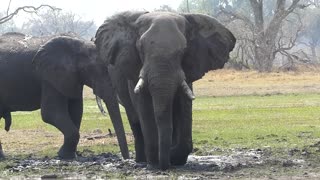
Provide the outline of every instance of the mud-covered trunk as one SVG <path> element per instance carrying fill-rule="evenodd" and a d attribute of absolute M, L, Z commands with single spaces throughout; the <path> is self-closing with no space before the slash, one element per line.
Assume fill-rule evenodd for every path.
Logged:
<path fill-rule="evenodd" d="M 159 92 L 152 92 L 152 96 L 153 104 L 155 119 L 157 125 L 158 131 L 158 136 L 159 158 L 159 165 L 161 169 L 166 169 L 169 167 L 170 161 L 170 151 L 172 144 L 172 134 L 173 130 L 172 113 L 172 107 L 173 101 L 172 94 L 168 94 L 163 92 L 157 93 Z"/>
<path fill-rule="evenodd" d="M 166 73 L 160 72 L 162 73 L 153 73 L 157 76 L 153 76 L 149 82 L 149 88 L 152 99 L 154 112 L 158 133 L 158 147 L 159 153 L 158 155 L 160 168 L 164 170 L 168 168 L 170 164 L 170 151 L 172 144 L 173 120 L 173 104 L 174 98 L 178 85 L 177 83 L 179 82 L 175 76 L 170 72 Z M 149 79 L 150 77 L 153 75 L 149 75 Z M 152 71 L 155 72 L 157 71 Z"/>

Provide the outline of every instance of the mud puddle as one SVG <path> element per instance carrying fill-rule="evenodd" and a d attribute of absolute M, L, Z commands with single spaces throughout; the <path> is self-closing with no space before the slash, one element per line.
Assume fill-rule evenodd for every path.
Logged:
<path fill-rule="evenodd" d="M 42 159 L 33 158 L 15 159 L 9 162 L 0 176 L 1 177 L 7 177 L 15 179 L 23 178 L 28 179 L 66 178 L 69 179 L 119 179 L 121 178 L 138 179 L 204 179 L 257 178 L 263 178 L 274 177 L 274 168 L 280 168 L 300 169 L 308 166 L 307 162 L 302 159 L 286 159 L 282 160 L 269 158 L 262 150 L 235 151 L 228 155 L 202 156 L 190 155 L 186 165 L 174 167 L 167 171 L 161 171 L 147 167 L 146 164 L 136 164 L 133 159 L 127 160 L 123 160 L 117 155 L 109 153 L 105 153 L 93 156 L 93 152 L 84 150 L 84 152 L 79 153 L 77 160 L 69 161 L 65 161 L 54 158 L 40 158 Z M 312 169 L 306 170 L 306 173 L 299 174 L 302 176 L 293 175 L 284 177 L 311 177 Z M 261 170 L 265 173 L 259 174 Z M 312 176 L 319 177 L 317 174 Z"/>

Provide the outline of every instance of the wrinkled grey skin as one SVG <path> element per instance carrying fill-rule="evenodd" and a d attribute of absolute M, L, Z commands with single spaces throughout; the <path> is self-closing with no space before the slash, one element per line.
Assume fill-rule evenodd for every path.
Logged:
<path fill-rule="evenodd" d="M 117 99 L 108 74 L 107 68 L 97 61 L 97 52 L 94 44 L 90 42 L 86 42 L 79 39 L 64 36 L 56 37 L 50 40 L 49 37 L 43 38 L 31 38 L 21 34 L 10 33 L 0 37 L 0 85 L 0 118 L 3 114 L 6 121 L 6 130 L 9 130 L 11 121 L 11 115 L 9 121 L 5 115 L 15 111 L 31 111 L 41 108 L 41 114 L 44 121 L 54 126 L 62 132 L 64 136 L 64 143 L 60 149 L 58 155 L 63 159 L 70 159 L 75 157 L 76 148 L 79 140 L 79 130 L 81 122 L 83 109 L 83 99 L 82 94 L 83 86 L 86 85 L 92 88 L 95 94 L 100 96 L 105 102 L 107 107 L 118 138 L 122 154 L 124 158 L 129 158 L 128 149 Z"/>
<path fill-rule="evenodd" d="M 40 96 L 41 92 L 40 83 L 35 74 L 32 67 L 32 59 L 35 54 L 40 46 L 50 39 L 52 37 L 40 37 L 42 38 L 34 37 L 29 37 L 23 34 L 19 33 L 11 32 L 13 33 L 7 33 L 0 36 L 0 108 L 0 119 L 3 117 L 5 120 L 5 130 L 9 131 L 11 124 L 11 112 L 16 111 L 31 111 L 40 108 Z"/>
<path fill-rule="evenodd" d="M 192 101 L 193 97 L 192 88 L 192 82 L 201 78 L 207 71 L 222 68 L 229 58 L 229 54 L 234 47 L 236 40 L 232 33 L 212 17 L 198 14 L 177 14 L 161 12 L 150 13 L 146 12 L 124 12 L 107 19 L 98 29 L 95 42 L 99 53 L 99 58 L 108 65 L 111 78 L 121 101 L 125 108 L 135 139 L 136 161 L 141 162 L 146 161 L 150 165 L 155 165 L 164 170 L 171 165 L 182 165 L 186 163 L 188 155 L 192 152 Z"/>

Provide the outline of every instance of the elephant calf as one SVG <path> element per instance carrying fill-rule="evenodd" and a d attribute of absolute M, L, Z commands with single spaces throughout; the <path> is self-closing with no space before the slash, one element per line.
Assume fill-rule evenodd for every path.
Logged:
<path fill-rule="evenodd" d="M 91 87 L 94 93 L 102 98 L 106 105 L 117 135 L 121 151 L 124 158 L 129 158 L 128 149 L 121 117 L 115 93 L 106 67 L 97 60 L 97 52 L 94 44 L 73 37 L 61 36 L 53 38 L 49 41 L 49 37 L 38 38 L 34 37 L 30 38 L 22 34 L 16 33 L 10 33 L 0 36 L 0 118 L 4 116 L 5 122 L 5 128 L 8 132 L 11 124 L 11 112 L 18 111 L 31 111 L 41 108 L 41 114 L 44 121 L 54 126 L 62 132 L 64 136 L 64 142 L 57 155 L 63 159 L 68 159 L 76 157 L 76 148 L 80 137 L 79 132 L 83 110 L 83 100 L 82 93 L 84 84 Z"/>

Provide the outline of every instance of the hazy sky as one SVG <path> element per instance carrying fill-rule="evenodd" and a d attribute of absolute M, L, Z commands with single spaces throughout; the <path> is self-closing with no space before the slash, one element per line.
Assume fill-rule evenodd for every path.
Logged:
<path fill-rule="evenodd" d="M 39 6 L 41 4 L 47 4 L 55 6 L 67 11 L 71 11 L 78 14 L 82 17 L 87 20 L 94 20 L 98 25 L 102 23 L 106 17 L 111 15 L 117 12 L 128 10 L 153 10 L 160 7 L 160 5 L 169 4 L 172 8 L 176 9 L 179 5 L 182 0 L 12 0 L 11 5 L 11 12 L 15 9 L 20 6 L 27 5 Z M 6 11 L 7 5 L 8 7 L 9 0 L 0 0 L 0 11 Z M 21 15 L 15 20 L 21 21 L 25 15 Z"/>

